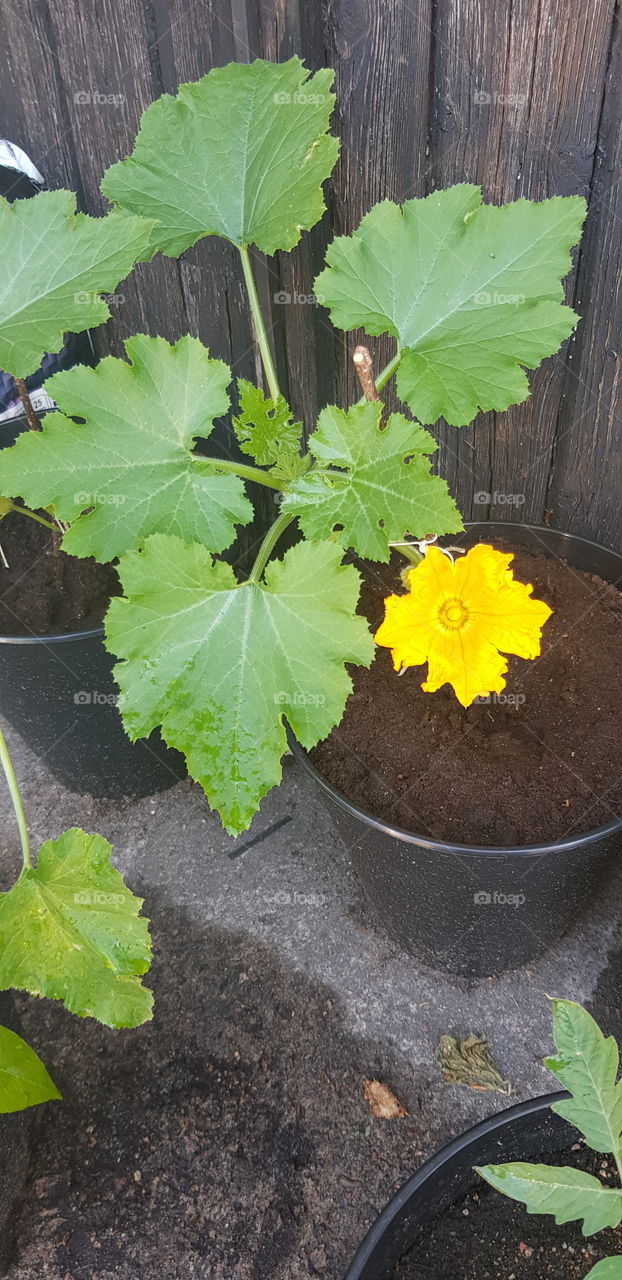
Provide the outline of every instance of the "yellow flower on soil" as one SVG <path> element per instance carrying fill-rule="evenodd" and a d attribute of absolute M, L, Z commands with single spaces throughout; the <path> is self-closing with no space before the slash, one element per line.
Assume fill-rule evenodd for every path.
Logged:
<path fill-rule="evenodd" d="M 377 644 L 391 649 L 394 669 L 428 663 L 428 677 L 421 687 L 425 692 L 434 692 L 448 682 L 464 707 L 470 705 L 476 697 L 503 691 L 508 664 L 504 652 L 530 660 L 540 655 L 541 629 L 553 612 L 545 602 L 532 598 L 533 585 L 516 582 L 509 566 L 514 557 L 486 544 L 477 544 L 464 557 L 457 557 L 454 563 L 436 547 L 429 547 L 422 562 L 406 572 L 408 594 L 389 596 L 385 601 L 385 618 L 375 636 Z"/>

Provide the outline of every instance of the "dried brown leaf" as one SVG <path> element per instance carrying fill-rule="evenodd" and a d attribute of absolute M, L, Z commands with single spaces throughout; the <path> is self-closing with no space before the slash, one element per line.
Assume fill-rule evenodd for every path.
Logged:
<path fill-rule="evenodd" d="M 363 1083 L 365 1098 L 374 1117 L 384 1119 L 394 1119 L 408 1116 L 408 1112 L 405 1107 L 386 1085 L 377 1080 L 365 1079 Z"/>

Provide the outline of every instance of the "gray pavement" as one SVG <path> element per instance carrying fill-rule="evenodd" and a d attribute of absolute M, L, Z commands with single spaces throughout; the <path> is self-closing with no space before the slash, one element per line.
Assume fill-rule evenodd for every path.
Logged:
<path fill-rule="evenodd" d="M 539 1063 L 550 1047 L 548 993 L 586 1001 L 612 1032 L 622 1031 L 619 1005 L 622 868 L 565 939 L 530 968 L 473 984 L 432 971 L 400 951 L 371 919 L 349 868 L 347 855 L 315 793 L 288 759 L 283 784 L 265 800 L 250 832 L 236 842 L 223 833 L 198 787 L 188 780 L 153 798 L 117 803 L 67 793 L 9 730 L 8 735 L 29 816 L 34 845 L 74 824 L 102 833 L 114 844 L 114 862 L 145 900 L 154 935 L 155 961 L 150 981 L 157 1001 L 154 1022 L 138 1031 L 113 1033 L 47 1002 L 19 998 L 24 1027 L 63 1091 L 65 1102 L 43 1109 L 39 1141 L 19 1222 L 17 1256 L 8 1273 L 12 1280 L 188 1280 L 197 1276 L 223 1280 L 340 1280 L 357 1243 L 392 1191 L 440 1144 L 510 1100 L 445 1084 L 434 1062 L 439 1035 L 483 1032 L 491 1039 L 498 1068 L 515 1086 L 515 1101 L 550 1090 L 554 1083 Z M 410 1115 L 394 1121 L 373 1119 L 363 1096 L 363 1079 L 380 1078 L 402 1099 Z M 19 864 L 18 844 L 8 798 L 0 795 L 0 888 L 7 888 Z M 272 833 L 240 853 L 239 848 L 271 828 Z"/>

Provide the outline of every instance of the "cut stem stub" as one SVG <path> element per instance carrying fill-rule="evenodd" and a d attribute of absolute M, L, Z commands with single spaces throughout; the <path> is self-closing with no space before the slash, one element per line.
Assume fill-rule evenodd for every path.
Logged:
<path fill-rule="evenodd" d="M 374 380 L 372 356 L 368 348 L 363 345 L 358 345 L 355 349 L 352 359 L 366 401 L 378 401 L 380 397 Z"/>

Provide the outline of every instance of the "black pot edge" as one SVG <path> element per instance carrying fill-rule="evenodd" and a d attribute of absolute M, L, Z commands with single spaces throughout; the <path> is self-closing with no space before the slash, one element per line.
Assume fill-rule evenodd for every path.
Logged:
<path fill-rule="evenodd" d="M 55 634 L 43 636 L 13 636 L 0 634 L 0 644 L 16 644 L 61 643 L 86 639 L 105 634 L 105 627 L 101 624 L 95 627 L 77 632 Z M 466 523 L 464 531 L 490 523 L 496 525 L 505 524 L 509 530 L 527 530 L 533 533 L 541 532 L 547 534 L 553 532 L 558 536 L 573 542 L 577 542 L 595 549 L 602 550 L 601 545 L 583 536 L 541 525 L 529 524 L 516 521 L 472 521 Z M 405 834 L 399 828 L 392 829 L 383 827 L 383 829 L 392 830 L 396 834 Z M 441 846 L 453 849 L 467 848 L 470 846 Z M 435 842 L 429 842 L 430 847 L 436 847 Z M 601 829 L 609 833 L 609 827 Z M 622 826 L 622 816 L 618 825 Z M 461 535 L 457 534 L 450 536 L 458 537 Z M 535 846 L 534 851 L 540 851 Z M 353 812 L 357 810 L 352 806 Z"/>
<path fill-rule="evenodd" d="M 622 831 L 622 816 L 598 828 L 591 829 L 581 835 L 548 844 L 512 847 L 508 846 L 500 847 L 451 844 L 426 839 L 406 830 L 383 822 L 350 801 L 330 784 L 311 762 L 305 750 L 296 739 L 291 727 L 287 725 L 288 744 L 294 757 L 316 784 L 328 795 L 331 800 L 350 815 L 383 833 L 427 849 L 441 853 L 483 856 L 538 856 L 554 852 L 561 852 L 600 840 Z M 561 531 L 542 525 L 536 525 L 513 521 L 492 521 L 493 525 L 505 525 L 512 531 L 526 530 L 532 533 L 549 535 L 553 533 L 569 542 L 581 544 L 600 551 L 607 550 L 593 540 L 569 532 Z M 484 521 L 471 521 L 465 525 L 465 532 L 488 523 Z"/>
<path fill-rule="evenodd" d="M 480 1122 L 452 1140 L 418 1169 L 395 1193 L 372 1225 L 354 1255 L 344 1280 L 360 1280 L 369 1261 L 384 1234 L 388 1232 L 408 1201 L 415 1197 L 423 1184 L 457 1156 L 481 1138 L 492 1135 L 514 1121 L 550 1110 L 551 1105 L 571 1096 L 567 1091 L 559 1091 L 554 1093 L 537 1097 L 507 1108 Z"/>
<path fill-rule="evenodd" d="M 539 856 L 553 852 L 562 852 L 603 839 L 622 830 L 622 816 L 599 828 L 592 829 L 584 834 L 549 844 L 529 846 L 502 847 L 450 844 L 430 840 L 403 829 L 387 824 L 360 808 L 335 789 L 314 766 L 288 724 L 287 727 L 288 745 L 294 757 L 304 770 L 335 804 L 345 810 L 348 814 L 382 833 L 439 853 L 496 857 L 509 856 Z"/>
<path fill-rule="evenodd" d="M 482 521 L 467 521 L 462 532 L 467 533 L 474 528 L 481 528 L 489 524 L 494 527 L 504 527 L 513 531 L 519 531 L 526 530 L 535 534 L 541 533 L 547 536 L 553 534 L 569 542 L 579 543 L 599 551 L 606 551 L 622 557 L 622 551 L 618 552 L 604 546 L 593 539 L 568 531 L 561 530 L 549 525 L 526 523 L 528 522 L 498 520 Z M 443 539 L 460 537 L 461 533 L 450 535 L 442 535 Z"/>
<path fill-rule="evenodd" d="M 82 641 L 100 636 L 103 640 L 105 633 L 104 626 L 101 624 L 95 627 L 71 633 L 61 633 L 41 636 L 37 635 L 23 636 L 0 635 L 0 644 L 13 645 L 50 645 L 75 641 Z"/>

